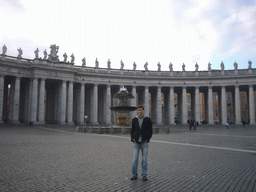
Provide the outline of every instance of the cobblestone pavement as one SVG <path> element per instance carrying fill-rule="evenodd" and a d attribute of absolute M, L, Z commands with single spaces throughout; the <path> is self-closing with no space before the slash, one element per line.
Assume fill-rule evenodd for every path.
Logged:
<path fill-rule="evenodd" d="M 130 181 L 131 173 L 133 145 L 128 134 L 96 134 L 75 132 L 75 128 L 30 126 L 22 125 L 9 125 L 1 124 L 0 129 L 0 191 L 208 191 L 251 191 L 256 191 L 256 127 L 248 126 L 244 128 L 240 126 L 234 126 L 227 130 L 222 126 L 200 126 L 195 130 L 189 131 L 187 127 L 173 127 L 168 135 L 163 133 L 154 134 L 149 144 L 148 167 L 148 181 L 142 181 L 141 176 L 135 181 Z M 139 174 L 141 174 L 141 168 L 139 163 Z"/>

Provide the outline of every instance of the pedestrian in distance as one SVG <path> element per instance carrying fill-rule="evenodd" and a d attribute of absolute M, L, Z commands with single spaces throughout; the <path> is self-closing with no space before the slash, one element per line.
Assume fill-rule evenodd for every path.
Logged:
<path fill-rule="evenodd" d="M 226 128 L 229 129 L 229 123 L 227 121 L 226 126 Z"/>
<path fill-rule="evenodd" d="M 141 167 L 142 169 L 142 179 L 143 181 L 147 181 L 147 167 L 148 169 L 147 163 L 148 147 L 148 143 L 149 143 L 153 133 L 152 128 L 152 123 L 150 118 L 145 116 L 144 113 L 144 108 L 142 105 L 138 105 L 140 106 L 137 106 L 137 113 L 138 115 L 132 119 L 131 137 L 131 141 L 132 141 L 134 145 L 133 156 L 132 175 L 131 180 L 136 180 L 138 176 L 137 170 L 138 166 L 139 152 L 141 149 L 142 157 Z"/>
<path fill-rule="evenodd" d="M 188 118 L 187 122 L 189 126 L 189 130 L 193 129 L 191 127 L 191 120 L 189 119 Z"/>

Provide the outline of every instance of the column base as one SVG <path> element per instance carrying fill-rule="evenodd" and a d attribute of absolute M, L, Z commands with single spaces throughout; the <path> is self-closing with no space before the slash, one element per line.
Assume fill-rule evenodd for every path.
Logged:
<path fill-rule="evenodd" d="M 45 124 L 45 121 L 40 121 L 38 122 L 34 122 L 37 124 Z"/>
<path fill-rule="evenodd" d="M 69 122 L 66 124 L 70 125 L 74 125 L 74 122 Z"/>
<path fill-rule="evenodd" d="M 10 122 L 16 124 L 17 124 L 21 123 L 17 120 L 13 120 L 13 121 Z"/>

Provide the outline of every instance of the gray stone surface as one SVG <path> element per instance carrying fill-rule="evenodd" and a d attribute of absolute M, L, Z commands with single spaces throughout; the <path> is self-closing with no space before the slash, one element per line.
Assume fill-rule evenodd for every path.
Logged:
<path fill-rule="evenodd" d="M 0 127 L 0 191 L 219 191 L 256 191 L 256 142 L 256 127 L 250 126 L 244 128 L 240 126 L 231 126 L 229 130 L 222 126 L 200 126 L 195 130 L 189 131 L 187 126 L 171 127 L 170 134 L 154 134 L 149 145 L 148 166 L 148 182 L 142 181 L 140 175 L 137 181 L 130 181 L 133 145 L 130 141 L 129 134 L 103 134 L 77 133 L 74 126 L 56 126 L 48 127 L 17 125 L 1 125 Z M 139 163 L 139 175 L 141 172 L 141 168 Z"/>

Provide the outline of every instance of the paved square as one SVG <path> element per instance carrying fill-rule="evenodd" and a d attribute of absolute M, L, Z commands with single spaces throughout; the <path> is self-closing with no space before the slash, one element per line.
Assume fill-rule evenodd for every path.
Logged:
<path fill-rule="evenodd" d="M 256 191 L 256 127 L 250 126 L 244 128 L 240 126 L 231 126 L 230 130 L 222 126 L 199 126 L 196 130 L 189 131 L 187 127 L 172 127 L 170 134 L 154 134 L 149 145 L 148 166 L 148 181 L 142 181 L 141 176 L 135 181 L 130 180 L 131 175 L 133 146 L 128 134 L 96 134 L 75 132 L 75 128 L 71 129 L 59 126 L 53 127 L 28 126 L 24 125 L 4 125 L 0 126 L 0 191 L 217 191 Z M 141 172 L 141 168 L 139 163 L 139 175 Z"/>

